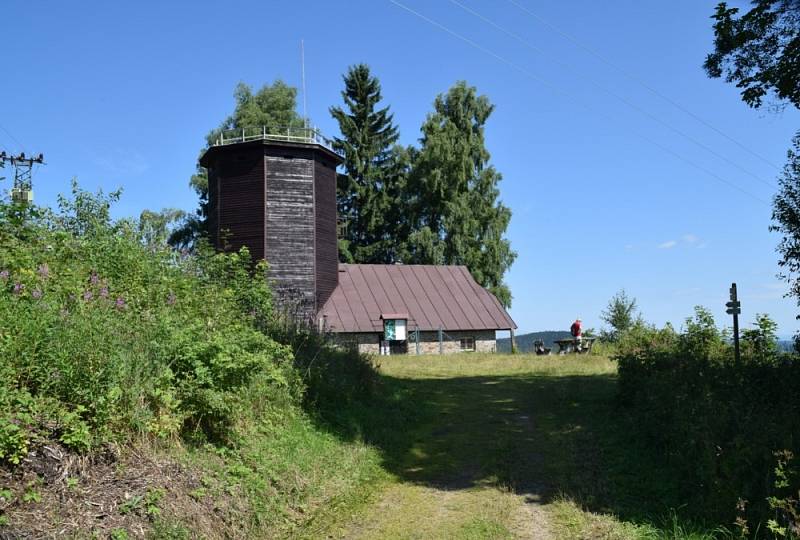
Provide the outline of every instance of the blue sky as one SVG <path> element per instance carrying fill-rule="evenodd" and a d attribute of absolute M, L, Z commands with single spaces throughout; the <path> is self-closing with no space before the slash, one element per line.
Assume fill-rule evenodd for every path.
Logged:
<path fill-rule="evenodd" d="M 282 2 L 12 2 L 5 3 L 2 37 L 5 60 L 0 91 L 0 149 L 45 153 L 47 165 L 35 172 L 36 202 L 50 205 L 75 175 L 85 188 L 125 189 L 116 215 L 137 215 L 143 208 L 194 208 L 197 200 L 187 184 L 206 133 L 233 110 L 232 90 L 239 80 L 257 87 L 278 78 L 300 86 L 299 40 L 305 41 L 308 115 L 326 134 L 337 134 L 327 107 L 341 102 L 341 75 L 351 63 L 366 62 L 381 80 L 385 102 L 391 106 L 404 143 L 414 143 L 435 96 L 459 80 L 466 80 L 497 105 L 485 133 L 493 164 L 503 174 L 502 201 L 514 211 L 508 235 L 519 256 L 507 277 L 514 296 L 511 312 L 522 331 L 566 328 L 577 315 L 589 326 L 601 327 L 599 314 L 616 291 L 625 287 L 649 322 L 679 324 L 698 305 L 709 306 L 720 324 L 730 324 L 723 311 L 730 282 L 737 281 L 747 325 L 758 311 L 775 317 L 784 336 L 798 331 L 796 302 L 782 297 L 787 287 L 777 279 L 776 235 L 768 232 L 774 183 L 800 116 L 795 109 L 776 114 L 751 110 L 740 101 L 736 88 L 705 76 L 701 66 L 712 40 L 710 15 L 717 0 L 675 0 L 667 4 L 629 0 L 554 2 L 527 0 L 457 0 L 461 5 L 496 23 L 502 30 L 448 0 L 378 0 Z M 646 88 L 650 87 L 703 119 L 702 123 Z M 447 31 L 408 11 L 397 2 L 446 27 Z"/>

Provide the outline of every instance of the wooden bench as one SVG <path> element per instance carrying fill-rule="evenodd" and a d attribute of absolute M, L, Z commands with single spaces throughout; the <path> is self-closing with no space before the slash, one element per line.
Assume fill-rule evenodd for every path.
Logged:
<path fill-rule="evenodd" d="M 581 342 L 581 346 L 580 350 L 576 350 L 576 342 L 574 338 L 570 338 L 555 340 L 554 343 L 558 345 L 559 349 L 558 354 L 565 354 L 573 352 L 580 354 L 586 354 L 590 353 L 596 338 L 588 337 L 584 337 Z"/>

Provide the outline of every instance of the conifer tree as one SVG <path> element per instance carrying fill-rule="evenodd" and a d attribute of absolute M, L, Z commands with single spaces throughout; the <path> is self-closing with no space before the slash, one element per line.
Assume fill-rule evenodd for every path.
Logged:
<path fill-rule="evenodd" d="M 334 139 L 333 148 L 344 157 L 344 173 L 337 176 L 338 216 L 345 223 L 340 240 L 340 259 L 345 262 L 368 263 L 390 263 L 397 260 L 398 208 L 407 163 L 405 150 L 395 146 L 399 136 L 388 107 L 377 108 L 382 98 L 380 84 L 367 65 L 360 64 L 350 67 L 344 78 L 345 88 L 342 92 L 345 107 L 331 107 L 330 112 L 338 124 L 342 137 Z"/>
<path fill-rule="evenodd" d="M 421 147 L 418 151 L 409 180 L 410 206 L 412 210 L 413 229 L 405 242 L 406 262 L 426 264 L 455 264 L 466 265 L 477 282 L 494 293 L 504 306 L 510 306 L 512 294 L 502 278 L 516 257 L 504 235 L 510 221 L 511 210 L 498 201 L 500 174 L 489 164 L 490 156 L 485 147 L 484 126 L 493 109 L 487 97 L 478 95 L 476 89 L 462 81 L 453 86 L 446 94 L 438 96 L 434 103 L 434 112 L 429 115 L 422 127 Z"/>

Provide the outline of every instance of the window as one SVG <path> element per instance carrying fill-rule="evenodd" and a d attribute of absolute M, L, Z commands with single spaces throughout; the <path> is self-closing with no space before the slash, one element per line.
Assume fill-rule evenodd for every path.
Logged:
<path fill-rule="evenodd" d="M 475 351 L 475 342 L 473 337 L 460 338 L 460 351 L 465 352 L 470 352 Z"/>

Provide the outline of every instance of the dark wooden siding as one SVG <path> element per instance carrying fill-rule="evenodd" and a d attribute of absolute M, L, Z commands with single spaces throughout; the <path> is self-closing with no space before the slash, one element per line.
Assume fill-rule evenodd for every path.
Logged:
<path fill-rule="evenodd" d="M 314 316 L 315 304 L 314 215 L 314 197 L 313 188 L 314 170 L 311 152 L 291 152 L 290 148 L 284 155 L 273 155 L 268 149 L 265 157 L 267 194 L 265 212 L 265 231 L 267 260 L 270 265 L 270 276 L 274 282 L 279 301 L 294 303 L 301 316 L 310 317 Z"/>
<path fill-rule="evenodd" d="M 217 249 L 235 250 L 246 244 L 256 260 L 265 258 L 270 265 L 270 280 L 273 285 L 276 303 L 288 313 L 309 321 L 333 293 L 338 281 L 338 256 L 336 230 L 336 167 L 339 157 L 318 145 L 257 141 L 210 148 L 201 159 L 201 164 L 209 170 L 209 225 Z"/>
<path fill-rule="evenodd" d="M 208 184 L 208 201 L 207 212 L 208 210 L 207 222 L 210 239 L 215 247 L 220 250 L 218 234 L 219 230 L 218 228 L 219 222 L 218 217 L 219 207 L 218 203 L 219 199 L 217 175 L 214 167 L 207 168 Z"/>
<path fill-rule="evenodd" d="M 336 224 L 337 219 L 336 206 L 336 178 L 335 165 L 332 160 L 318 154 L 314 163 L 315 181 L 315 193 L 316 277 L 316 293 L 317 309 L 320 309 L 332 294 L 338 282 L 338 254 Z"/>
<path fill-rule="evenodd" d="M 209 223 L 217 248 L 237 252 L 243 245 L 248 247 L 254 260 L 264 259 L 264 242 L 263 238 L 264 224 L 264 165 L 263 154 L 257 149 L 250 148 L 227 153 L 217 160 L 209 179 L 210 212 L 214 219 Z"/>

